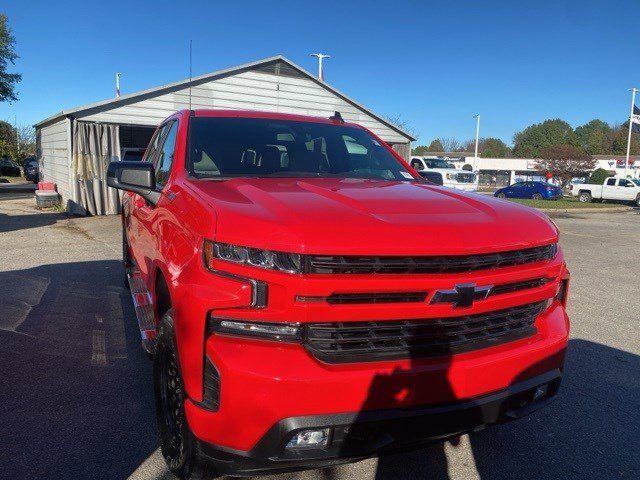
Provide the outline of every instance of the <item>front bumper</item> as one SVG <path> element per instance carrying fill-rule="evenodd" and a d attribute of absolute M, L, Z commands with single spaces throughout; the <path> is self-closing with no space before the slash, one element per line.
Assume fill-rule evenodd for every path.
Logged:
<path fill-rule="evenodd" d="M 273 473 L 324 467 L 389 453 L 400 450 L 405 451 L 483 428 L 488 425 L 505 422 L 519 418 L 545 406 L 555 399 L 561 380 L 561 369 L 554 369 L 543 374 L 514 383 L 504 390 L 462 401 L 405 409 L 370 410 L 348 413 L 300 416 L 286 418 L 274 424 L 250 451 L 241 451 L 201 442 L 201 447 L 210 461 L 214 462 L 219 473 L 236 475 L 253 475 L 259 473 Z M 301 430 L 332 427 L 332 441 L 326 448 L 295 451 L 286 450 L 285 446 L 291 437 Z M 545 386 L 544 394 L 540 395 L 540 386 Z"/>
<path fill-rule="evenodd" d="M 563 306 L 556 302 L 536 319 L 537 333 L 533 336 L 489 348 L 448 356 L 347 364 L 326 364 L 315 358 L 301 345 L 211 334 L 206 343 L 206 354 L 219 373 L 220 383 L 219 409 L 215 411 L 205 409 L 195 401 L 188 400 L 185 405 L 188 423 L 195 436 L 204 442 L 244 452 L 252 451 L 270 429 L 284 418 L 334 414 L 344 412 L 415 408 L 420 406 L 450 404 L 509 389 L 512 385 L 548 372 L 562 369 L 568 338 L 569 323 Z"/>

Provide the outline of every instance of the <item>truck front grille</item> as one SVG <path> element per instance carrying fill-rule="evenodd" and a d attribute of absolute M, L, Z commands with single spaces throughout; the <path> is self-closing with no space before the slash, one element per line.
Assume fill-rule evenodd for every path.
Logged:
<path fill-rule="evenodd" d="M 551 244 L 545 246 L 494 253 L 458 256 L 445 256 L 411 257 L 398 256 L 388 257 L 377 256 L 373 257 L 355 256 L 324 256 L 312 255 L 307 257 L 305 269 L 308 273 L 327 274 L 370 274 L 447 273 L 464 272 L 505 267 L 537 262 L 554 258 L 557 252 L 557 244 Z"/>
<path fill-rule="evenodd" d="M 536 332 L 535 319 L 543 310 L 545 302 L 535 303 L 487 313 L 453 317 L 398 321 L 319 323 L 305 325 L 304 344 L 308 351 L 320 360 L 329 363 L 341 363 L 375 361 L 398 359 L 432 357 L 464 352 L 501 344 L 530 336 Z"/>

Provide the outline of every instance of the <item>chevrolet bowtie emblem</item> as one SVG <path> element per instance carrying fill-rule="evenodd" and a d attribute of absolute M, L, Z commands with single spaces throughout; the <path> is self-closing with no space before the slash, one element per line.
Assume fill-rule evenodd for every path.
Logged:
<path fill-rule="evenodd" d="M 431 301 L 430 304 L 445 303 L 451 303 L 455 307 L 468 307 L 472 306 L 474 301 L 479 300 L 483 300 L 487 298 L 491 290 L 492 286 L 477 287 L 474 283 L 469 283 L 467 284 L 456 284 L 454 290 L 440 290 L 436 292 Z"/>

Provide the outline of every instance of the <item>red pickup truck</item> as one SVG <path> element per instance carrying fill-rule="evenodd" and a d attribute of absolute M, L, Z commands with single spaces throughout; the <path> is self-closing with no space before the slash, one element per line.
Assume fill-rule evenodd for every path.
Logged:
<path fill-rule="evenodd" d="M 254 112 L 196 110 L 177 112 L 159 125 L 141 162 L 112 162 L 108 170 L 108 185 L 123 190 L 123 260 L 145 349 L 153 355 L 155 396 L 161 450 L 171 471 L 180 478 L 192 478 L 204 471 L 242 475 L 322 467 L 418 447 L 523 416 L 551 402 L 559 389 L 569 328 L 566 306 L 569 277 L 554 224 L 541 212 L 497 199 L 459 192 L 428 183 L 379 138 L 360 125 L 345 123 L 339 114 L 326 118 Z"/>

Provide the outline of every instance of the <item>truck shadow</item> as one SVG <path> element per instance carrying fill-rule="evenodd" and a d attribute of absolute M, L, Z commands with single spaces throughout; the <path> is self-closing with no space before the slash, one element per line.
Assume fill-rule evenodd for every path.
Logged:
<path fill-rule="evenodd" d="M 640 458 L 633 453 L 640 451 L 640 438 L 637 433 L 640 426 L 640 412 L 638 401 L 640 397 L 640 356 L 587 340 L 573 339 L 570 343 L 566 359 L 563 382 L 557 400 L 549 406 L 515 422 L 491 427 L 468 437 L 470 449 L 455 456 L 464 460 L 464 465 L 456 465 L 455 471 L 466 471 L 464 478 L 498 479 L 517 478 L 555 479 L 584 478 L 640 478 Z M 444 444 L 439 444 L 416 452 L 379 458 L 375 478 L 379 480 L 398 480 L 422 478 L 448 479 L 460 477 L 450 474 L 452 465 L 448 465 Z"/>
<path fill-rule="evenodd" d="M 0 352 L 2 376 L 0 426 L 2 442 L 0 469 L 3 478 L 22 479 L 32 478 L 99 479 L 127 478 L 156 448 L 155 418 L 151 382 L 151 364 L 142 351 L 129 292 L 122 287 L 122 270 L 120 262 L 112 260 L 47 265 L 20 271 L 0 272 L 0 284 L 3 290 L 0 300 Z"/>

